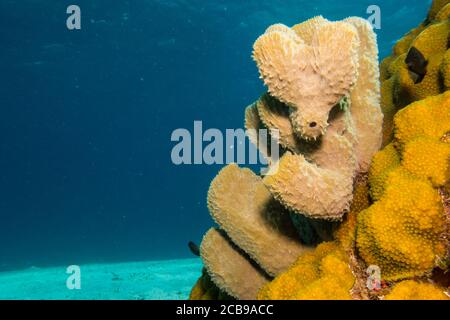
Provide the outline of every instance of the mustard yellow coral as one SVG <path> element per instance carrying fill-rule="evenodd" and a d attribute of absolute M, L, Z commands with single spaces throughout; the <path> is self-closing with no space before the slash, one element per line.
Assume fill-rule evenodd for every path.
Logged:
<path fill-rule="evenodd" d="M 370 170 L 369 170 L 370 194 L 373 200 L 377 200 L 380 199 L 384 192 L 385 184 L 388 174 L 394 169 L 400 165 L 400 157 L 397 151 L 392 143 L 387 146 L 381 151 L 376 154 L 372 160 L 372 164 Z"/>
<path fill-rule="evenodd" d="M 449 300 L 449 296 L 444 292 L 444 289 L 429 283 L 420 282 L 411 280 L 408 280 L 397 283 L 389 294 L 385 296 L 385 300 Z"/>
<path fill-rule="evenodd" d="M 434 20 L 439 13 L 449 2 L 449 0 L 434 0 L 428 14 L 427 20 Z"/>
<path fill-rule="evenodd" d="M 442 93 L 449 88 L 450 79 L 448 42 L 450 31 L 450 22 L 448 18 L 450 11 L 449 0 L 434 0 L 427 20 L 400 39 L 394 47 L 392 56 L 386 58 L 381 62 L 382 98 L 381 106 L 384 114 L 383 137 L 383 144 L 387 145 L 393 138 L 393 125 L 392 120 L 396 111 L 413 102 Z"/>
<path fill-rule="evenodd" d="M 356 235 L 357 216 L 359 212 L 365 209 L 369 206 L 369 192 L 368 183 L 366 179 L 363 179 L 356 181 L 354 189 L 353 198 L 350 210 L 345 217 L 344 221 L 340 225 L 338 229 L 336 230 L 335 235 L 336 240 L 340 243 L 341 247 L 346 250 L 350 250 L 354 247 L 354 243 Z"/>
<path fill-rule="evenodd" d="M 416 38 L 412 41 L 411 46 L 418 48 L 427 60 L 433 55 L 440 52 L 446 52 L 447 48 L 448 35 L 450 26 L 447 20 L 441 22 L 437 22 L 428 26 L 428 27 L 418 34 Z"/>
<path fill-rule="evenodd" d="M 399 166 L 389 174 L 386 183 L 386 190 L 382 198 L 367 209 L 361 212 L 358 217 L 357 242 L 358 252 L 368 265 L 376 265 L 381 268 L 382 278 L 388 280 L 396 280 L 416 276 L 420 276 L 430 271 L 436 266 L 437 260 L 446 254 L 446 244 L 444 238 L 446 219 L 438 191 L 433 188 L 430 182 L 415 177 Z"/>
<path fill-rule="evenodd" d="M 312 299 L 341 300 L 348 300 L 352 298 L 350 291 L 352 289 L 355 279 L 349 266 L 349 258 L 343 249 L 335 242 L 326 242 L 321 244 L 312 252 L 301 255 L 291 268 L 277 277 L 261 289 L 258 295 L 258 299 L 269 299 L 273 300 L 284 299 L 305 300 Z"/>
<path fill-rule="evenodd" d="M 421 23 L 418 27 L 411 30 L 407 33 L 404 37 L 397 41 L 393 48 L 393 56 L 389 57 L 389 58 L 393 59 L 397 56 L 407 53 L 413 40 L 417 37 L 417 35 L 425 29 L 425 25 Z"/>
<path fill-rule="evenodd" d="M 442 65 L 441 63 L 440 70 L 440 75 L 443 80 L 444 89 L 449 91 L 450 87 L 450 50 L 447 50 L 443 58 Z"/>
<path fill-rule="evenodd" d="M 435 20 L 439 21 L 443 21 L 449 18 L 450 16 L 450 3 L 447 3 L 438 13 L 435 17 Z M 448 0 L 445 1 L 448 2 Z"/>
<path fill-rule="evenodd" d="M 381 106 L 384 114 L 383 135 L 383 144 L 387 146 L 374 156 L 369 173 L 370 194 L 376 202 L 358 215 L 356 244 L 359 254 L 367 264 L 375 264 L 381 268 L 383 278 L 389 280 L 397 280 L 415 276 L 421 276 L 431 271 L 448 252 L 448 243 L 445 235 L 449 231 L 439 188 L 447 184 L 450 179 L 450 145 L 447 138 L 450 131 L 450 92 L 446 91 L 450 86 L 450 52 L 448 48 L 450 29 L 449 15 L 450 11 L 449 0 L 434 0 L 426 21 L 411 31 L 395 45 L 392 55 L 381 62 L 382 78 L 381 90 L 382 94 Z"/>
<path fill-rule="evenodd" d="M 423 275 L 432 270 L 448 252 L 445 236 L 447 229 L 447 222 L 438 187 L 443 186 L 450 178 L 449 164 L 450 154 L 450 144 L 441 139 L 450 129 L 450 92 L 416 102 L 397 113 L 394 120 L 396 140 L 374 156 L 369 177 L 372 197 L 377 201 L 370 207 L 358 214 L 357 247 L 361 256 L 367 264 L 378 265 L 381 269 L 383 279 L 396 280 Z"/>
<path fill-rule="evenodd" d="M 449 159 L 450 151 L 450 144 L 440 141 L 436 141 L 428 137 L 419 137 L 408 143 L 406 145 L 404 149 L 402 164 L 405 169 L 417 176 L 430 180 L 436 188 L 445 185 L 449 177 L 450 163 Z"/>
<path fill-rule="evenodd" d="M 427 136 L 436 140 L 441 139 L 446 133 L 450 131 L 450 91 L 448 91 L 443 94 L 427 98 L 427 99 L 413 103 L 410 107 L 400 110 L 395 117 L 395 137 L 397 142 L 402 146 L 415 138 L 422 136 Z"/>

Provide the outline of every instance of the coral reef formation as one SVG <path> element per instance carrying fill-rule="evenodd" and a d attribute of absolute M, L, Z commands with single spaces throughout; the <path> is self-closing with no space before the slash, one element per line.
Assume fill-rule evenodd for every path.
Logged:
<path fill-rule="evenodd" d="M 439 94 L 449 89 L 450 76 L 448 63 L 450 55 L 449 47 L 450 17 L 450 5 L 448 0 L 434 1 L 426 20 L 416 28 L 412 30 L 394 46 L 392 55 L 383 60 L 380 67 L 382 83 L 381 87 L 382 99 L 381 105 L 384 113 L 383 136 L 383 144 L 387 145 L 393 138 L 393 117 L 397 111 L 415 101 Z"/>
<path fill-rule="evenodd" d="M 420 282 L 412 280 L 405 280 L 395 285 L 390 293 L 385 296 L 385 300 L 448 300 L 448 296 L 443 292 L 446 290 L 430 283 Z"/>
<path fill-rule="evenodd" d="M 358 215 L 357 246 L 359 253 L 366 263 L 379 266 L 382 271 L 382 278 L 388 280 L 397 280 L 417 276 L 422 276 L 432 271 L 439 261 L 445 259 L 447 252 L 447 219 L 439 191 L 450 179 L 450 144 L 441 140 L 450 129 L 450 90 L 444 94 L 418 101 L 399 111 L 394 118 L 395 130 L 395 140 L 382 151 L 374 157 L 370 178 L 373 197 L 378 201 Z"/>
<path fill-rule="evenodd" d="M 434 0 L 426 21 L 397 42 L 390 57 L 382 61 L 379 75 L 375 35 L 366 21 L 355 17 L 333 23 L 319 16 L 290 28 L 280 24 L 273 25 L 255 42 L 253 56 L 268 91 L 245 110 L 245 125 L 247 129 L 267 128 L 272 135 L 277 129 L 282 157 L 278 162 L 267 150 L 260 150 L 272 165 L 269 175 L 261 177 L 234 164 L 226 166 L 212 182 L 208 195 L 208 208 L 219 228 L 208 231 L 199 250 L 205 266 L 203 274 L 192 291 L 191 299 L 239 298 L 245 299 L 449 299 L 450 163 L 450 57 L 449 49 L 450 9 L 449 0 Z M 249 139 L 258 146 L 259 136 L 250 134 Z M 381 114 L 379 76 L 381 77 Z"/>
<path fill-rule="evenodd" d="M 289 270 L 285 272 L 263 287 L 259 292 L 258 299 L 279 300 L 350 300 L 352 297 L 350 292 L 354 285 L 355 279 L 349 266 L 349 258 L 345 251 L 335 242 L 324 242 L 317 247 L 313 252 L 303 254 L 299 258 L 292 266 Z"/>

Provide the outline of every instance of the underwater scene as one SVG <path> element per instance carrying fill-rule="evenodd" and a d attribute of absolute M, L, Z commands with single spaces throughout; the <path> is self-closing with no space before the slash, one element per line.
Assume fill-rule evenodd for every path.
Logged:
<path fill-rule="evenodd" d="M 0 1 L 0 113 L 0 300 L 450 300 L 450 0 L 344 0 L 340 1 L 272 0 L 21 0 Z"/>

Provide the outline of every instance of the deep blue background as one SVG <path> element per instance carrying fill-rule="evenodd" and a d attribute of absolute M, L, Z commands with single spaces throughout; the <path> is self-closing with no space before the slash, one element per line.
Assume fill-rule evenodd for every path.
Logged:
<path fill-rule="evenodd" d="M 202 234 L 211 224 L 205 204 L 206 190 L 220 166 L 176 166 L 171 163 L 170 152 L 174 144 L 169 139 L 174 128 L 192 128 L 194 120 L 202 120 L 204 127 L 239 128 L 243 126 L 243 110 L 264 90 L 250 56 L 253 42 L 270 24 L 278 22 L 292 25 L 320 13 L 330 19 L 341 19 L 352 15 L 365 16 L 369 4 L 378 4 L 382 11 L 382 29 L 378 31 L 381 57 L 389 54 L 393 43 L 425 17 L 429 1 L 391 0 L 380 1 L 232 0 L 135 0 L 131 1 L 93 0 L 53 1 L 1 0 L 0 8 L 0 269 L 90 262 L 190 257 L 186 244 L 190 240 L 200 241 Z M 65 26 L 66 6 L 77 3 L 82 8 L 82 31 L 68 31 Z"/>

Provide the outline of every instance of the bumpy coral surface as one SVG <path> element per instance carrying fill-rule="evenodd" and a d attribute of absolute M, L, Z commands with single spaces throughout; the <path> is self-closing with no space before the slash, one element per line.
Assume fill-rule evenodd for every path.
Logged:
<path fill-rule="evenodd" d="M 392 56 L 385 58 L 381 64 L 382 94 L 383 98 L 381 104 L 385 118 L 383 139 L 385 146 L 393 139 L 393 118 L 396 112 L 405 106 L 413 102 L 442 93 L 449 88 L 449 50 L 448 43 L 450 28 L 450 22 L 449 18 L 450 10 L 449 0 L 434 1 L 426 21 L 410 32 L 395 45 Z"/>
<path fill-rule="evenodd" d="M 442 95 L 416 102 L 397 113 L 394 121 L 396 125 L 396 140 L 374 157 L 370 178 L 373 196 L 377 201 L 369 208 L 361 212 L 358 218 L 357 245 L 360 253 L 366 263 L 380 266 L 383 279 L 396 280 L 416 276 L 423 276 L 437 266 L 439 260 L 443 260 L 448 252 L 446 235 L 447 231 L 447 220 L 438 188 L 450 180 L 449 160 L 450 156 L 449 143 L 440 140 L 450 129 L 450 91 Z M 401 150 L 398 154 L 394 144 Z"/>
<path fill-rule="evenodd" d="M 280 275 L 271 282 L 263 287 L 258 295 L 258 299 L 283 300 L 348 300 L 352 299 L 350 291 L 354 285 L 355 279 L 350 268 L 347 254 L 334 242 L 327 242 L 319 245 L 314 252 L 303 254 L 288 271 Z"/>
<path fill-rule="evenodd" d="M 375 155 L 372 161 L 372 165 L 369 171 L 370 193 L 373 200 L 379 200 L 383 194 L 386 183 L 387 178 L 389 173 L 400 165 L 400 156 L 395 148 L 393 144 L 390 144 L 381 151 L 376 154 Z"/>
<path fill-rule="evenodd" d="M 406 108 L 398 112 L 395 118 L 395 124 L 396 128 L 395 135 L 396 139 L 401 146 L 414 139 L 423 136 L 427 136 L 437 141 L 441 140 L 450 130 L 450 115 L 449 111 L 450 105 L 450 92 L 447 92 L 441 95 L 430 97 L 425 100 L 414 103 L 410 108 Z"/>
<path fill-rule="evenodd" d="M 390 293 L 386 295 L 385 300 L 450 300 L 449 296 L 445 293 L 445 289 L 434 285 L 430 283 L 419 282 L 412 280 L 407 280 L 396 284 Z"/>
<path fill-rule="evenodd" d="M 388 186 L 383 197 L 369 208 L 359 214 L 358 219 L 357 243 L 360 254 L 367 264 L 380 266 L 383 279 L 394 280 L 415 276 L 420 276 L 432 270 L 436 265 L 438 259 L 443 258 L 446 253 L 445 241 L 443 237 L 445 230 L 445 217 L 439 195 L 429 182 L 415 178 L 401 167 L 391 173 L 386 182 Z"/>
<path fill-rule="evenodd" d="M 356 181 L 352 203 L 350 210 L 343 221 L 338 228 L 335 233 L 335 237 L 339 242 L 342 248 L 348 251 L 352 250 L 354 246 L 356 235 L 357 216 L 360 212 L 368 207 L 370 202 L 369 195 L 369 190 L 368 183 L 366 179 L 360 179 L 362 180 Z"/>

